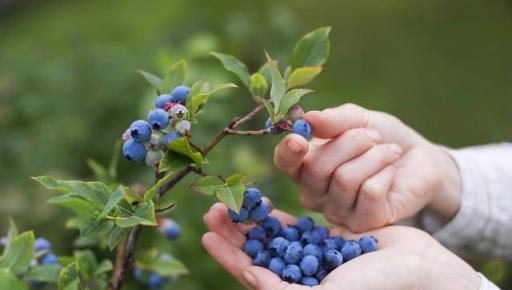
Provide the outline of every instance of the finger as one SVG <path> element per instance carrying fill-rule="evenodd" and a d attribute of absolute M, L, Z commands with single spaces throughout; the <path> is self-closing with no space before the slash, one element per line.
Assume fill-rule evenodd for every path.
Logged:
<path fill-rule="evenodd" d="M 330 202 L 326 204 L 325 213 L 327 218 L 333 222 L 338 223 L 342 222 L 351 212 L 355 204 L 358 190 L 365 180 L 369 178 L 388 165 L 398 159 L 401 153 L 400 147 L 395 144 L 380 144 L 375 146 L 360 156 L 344 164 L 337 168 L 330 183 L 328 193 L 328 198 Z"/>
<path fill-rule="evenodd" d="M 386 225 L 391 221 L 389 205 L 386 201 L 388 193 L 394 177 L 395 171 L 394 167 L 389 165 L 365 181 L 361 187 L 359 193 L 355 208 L 354 220 L 350 221 L 352 231 L 360 232 L 377 228 Z"/>
<path fill-rule="evenodd" d="M 232 220 L 228 217 L 227 212 L 227 207 L 220 203 L 215 203 L 210 209 L 204 217 L 204 222 L 207 224 L 209 231 L 214 232 L 226 238 L 234 247 L 241 248 L 244 244 L 246 239 L 243 230 L 239 226 L 234 224 Z"/>
<path fill-rule="evenodd" d="M 253 266 L 248 268 L 244 273 L 245 280 L 255 289 L 260 290 L 301 290 L 312 289 L 309 287 L 301 286 L 297 284 L 291 284 L 287 282 L 280 279 L 277 275 L 270 271 L 266 269 L 261 267 L 257 267 Z"/>
<path fill-rule="evenodd" d="M 234 247 L 229 241 L 229 240 L 217 233 L 213 232 L 209 232 L 202 236 L 202 244 L 211 256 L 223 267 L 241 282 L 246 285 L 248 284 L 242 275 L 243 271 L 252 265 L 252 262 L 250 258 L 238 248 Z"/>
<path fill-rule="evenodd" d="M 274 210 L 271 212 L 271 216 L 276 217 L 280 222 L 282 226 L 291 225 L 295 225 L 297 220 L 296 217 L 293 216 L 285 212 L 278 210 Z"/>
<path fill-rule="evenodd" d="M 328 109 L 321 111 L 311 111 L 305 114 L 305 118 L 311 125 L 313 129 L 312 134 L 316 137 L 327 139 L 330 138 L 334 138 L 340 135 L 349 129 L 360 128 L 365 128 L 369 122 L 370 116 L 370 111 L 354 104 L 345 104 L 335 108 Z"/>
<path fill-rule="evenodd" d="M 340 136 L 321 146 L 312 146 L 310 150 L 304 159 L 300 175 L 300 184 L 314 195 L 325 195 L 328 187 L 329 181 L 335 169 L 344 163 L 355 158 L 365 152 L 380 141 L 381 137 L 377 131 L 359 128 L 349 130 L 345 132 Z"/>
<path fill-rule="evenodd" d="M 297 180 L 297 174 L 299 171 L 302 164 L 303 157 L 304 157 L 308 150 L 308 144 L 307 140 L 300 136 L 296 134 L 289 134 L 276 146 L 274 154 L 274 162 L 277 168 L 285 173 L 290 176 L 293 180 Z"/>

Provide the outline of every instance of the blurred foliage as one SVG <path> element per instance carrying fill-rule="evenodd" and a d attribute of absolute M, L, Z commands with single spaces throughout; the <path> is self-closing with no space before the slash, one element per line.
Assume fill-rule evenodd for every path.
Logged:
<path fill-rule="evenodd" d="M 201 78 L 213 81 L 234 81 L 207 53 L 211 50 L 232 53 L 249 64 L 251 71 L 264 61 L 263 48 L 269 50 L 274 57 L 288 63 L 282 56 L 288 55 L 299 35 L 316 27 L 332 24 L 332 54 L 323 74 L 311 86 L 318 92 L 304 98 L 305 109 L 319 109 L 347 102 L 354 102 L 373 109 L 386 111 L 396 115 L 433 141 L 452 146 L 459 146 L 512 140 L 512 37 L 512 2 L 504 0 L 364 1 L 269 1 L 201 1 L 197 0 L 155 1 L 72 1 L 20 1 L 0 11 L 0 202 L 0 231 L 5 229 L 5 213 L 11 214 L 22 229 L 35 228 L 38 235 L 46 236 L 56 244 L 57 252 L 71 253 L 70 242 L 77 233 L 57 226 L 64 223 L 67 213 L 44 203 L 52 193 L 36 186 L 28 177 L 46 173 L 63 178 L 92 178 L 85 161 L 90 157 L 105 163 L 109 158 L 113 144 L 135 115 L 143 116 L 155 95 L 136 71 L 142 69 L 160 74 L 166 66 L 180 58 L 190 58 L 190 81 Z M 157 239 L 151 231 L 143 232 L 142 248 L 156 240 L 186 262 L 193 273 L 174 284 L 175 289 L 242 289 L 239 285 L 208 256 L 200 244 L 201 234 L 206 230 L 201 218 L 213 200 L 207 197 L 195 198 L 185 185 L 192 181 L 190 176 L 166 198 L 178 201 L 178 207 L 171 215 L 182 224 L 184 237 L 175 243 Z M 295 186 L 272 168 L 273 146 L 280 137 L 227 139 L 208 157 L 219 172 L 242 171 L 252 176 L 280 208 L 301 215 Z M 237 112 L 246 112 L 253 105 L 247 93 L 242 89 L 212 98 L 208 112 L 200 117 L 202 124 L 194 128 L 194 142 L 203 144 Z M 504 288 L 512 287 L 512 268 L 494 260 L 483 269 Z M 122 160 L 120 164 L 120 179 L 126 182 L 151 181 L 152 173 Z M 263 118 L 247 126 L 262 128 Z M 485 265 L 486 256 L 474 265 Z"/>

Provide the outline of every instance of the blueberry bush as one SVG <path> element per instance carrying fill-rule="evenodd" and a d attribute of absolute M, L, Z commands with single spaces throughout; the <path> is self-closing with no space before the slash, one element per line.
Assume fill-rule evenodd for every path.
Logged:
<path fill-rule="evenodd" d="M 215 84 L 201 80 L 189 83 L 186 78 L 187 62 L 182 60 L 173 65 L 162 78 L 143 70 L 139 73 L 154 87 L 155 97 L 154 107 L 148 114 L 146 120 L 136 120 L 126 130 L 117 144 L 110 164 L 106 166 L 92 160 L 87 163 L 96 176 L 97 181 L 63 180 L 46 175 L 32 178 L 44 187 L 61 193 L 48 200 L 50 204 L 69 209 L 75 214 L 64 226 L 81 232 L 76 244 L 92 245 L 115 252 L 114 259 L 99 260 L 93 251 L 81 248 L 68 256 L 54 253 L 50 242 L 43 237 L 35 237 L 33 231 L 19 232 L 14 222 L 10 220 L 8 233 L 0 240 L 3 250 L 0 260 L 0 284 L 3 289 L 21 290 L 36 288 L 67 290 L 82 289 L 121 289 L 130 272 L 134 279 L 152 289 L 160 289 L 189 271 L 183 262 L 171 254 L 152 247 L 141 249 L 136 247 L 142 228 L 152 228 L 161 233 L 162 239 L 174 240 L 180 236 L 181 230 L 179 224 L 168 217 L 175 205 L 161 199 L 165 194 L 172 194 L 172 189 L 191 172 L 200 177 L 190 186 L 191 190 L 215 197 L 229 208 L 229 215 L 237 222 L 255 221 L 263 227 L 264 237 L 249 239 L 248 244 L 262 242 L 273 232 L 273 236 L 281 235 L 275 220 L 269 217 L 270 201 L 264 203 L 258 189 L 246 187 L 252 184 L 245 175 L 237 173 L 226 176 L 206 171 L 208 164 L 207 155 L 227 136 L 260 136 L 290 132 L 309 138 L 313 128 L 303 119 L 303 111 L 298 104 L 301 98 L 312 91 L 303 87 L 319 75 L 329 55 L 330 45 L 329 37 L 330 27 L 324 27 L 313 31 L 302 37 L 294 47 L 290 63 L 284 70 L 280 70 L 278 63 L 265 51 L 267 60 L 258 71 L 250 73 L 245 64 L 233 56 L 213 51 L 212 56 L 218 59 L 226 70 L 234 74 L 248 91 L 255 103 L 254 110 L 233 119 L 204 147 L 194 143 L 192 126 L 200 126 L 200 117 L 211 97 L 218 91 L 239 87 L 233 83 Z M 139 184 L 125 185 L 117 177 L 117 164 L 120 153 L 135 164 L 145 165 L 154 171 L 155 183 L 147 188 Z M 311 279 L 294 279 L 298 275 L 313 276 L 311 257 L 306 256 L 303 263 L 285 268 L 283 278 L 312 285 Z M 269 116 L 262 130 L 240 130 L 241 126 L 264 111 Z M 271 256 L 256 251 L 255 264 L 267 266 L 266 259 L 278 255 L 276 250 Z M 289 241 L 294 228 L 301 229 L 299 224 L 283 232 L 282 240 Z M 342 260 L 335 257 L 342 254 L 336 250 L 329 268 L 340 265 Z M 326 252 L 325 259 L 330 262 L 332 256 Z M 299 231 L 303 241 L 305 231 Z M 281 254 L 283 245 L 277 245 Z M 252 247 L 246 246 L 250 255 Z"/>

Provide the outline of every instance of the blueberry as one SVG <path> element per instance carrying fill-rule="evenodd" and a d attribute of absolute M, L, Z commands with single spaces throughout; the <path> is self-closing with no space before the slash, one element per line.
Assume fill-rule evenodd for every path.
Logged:
<path fill-rule="evenodd" d="M 256 226 L 249 231 L 247 235 L 248 239 L 250 239 L 264 241 L 266 237 L 265 229 L 259 226 Z"/>
<path fill-rule="evenodd" d="M 44 265 L 57 265 L 59 264 L 58 257 L 52 253 L 48 253 L 42 257 L 40 261 L 41 264 Z"/>
<path fill-rule="evenodd" d="M 268 218 L 269 212 L 269 207 L 263 204 L 260 204 L 260 205 L 254 208 L 250 211 L 250 219 L 254 221 L 255 222 L 261 222 Z"/>
<path fill-rule="evenodd" d="M 172 102 L 177 103 L 185 104 L 189 93 L 190 93 L 190 89 L 188 86 L 184 85 L 180 85 L 180 86 L 175 87 L 171 93 L 172 98 Z"/>
<path fill-rule="evenodd" d="M 333 250 L 338 250 L 339 248 L 338 244 L 334 239 L 330 238 L 323 240 L 322 250 L 325 252 L 332 249 Z"/>
<path fill-rule="evenodd" d="M 330 250 L 326 252 L 325 251 L 323 262 L 326 269 L 331 270 L 335 269 L 343 263 L 343 256 L 339 251 L 335 250 Z"/>
<path fill-rule="evenodd" d="M 158 289 L 162 289 L 164 285 L 164 280 L 161 276 L 156 273 L 151 273 L 148 277 L 148 279 L 147 283 L 150 288 L 158 290 Z"/>
<path fill-rule="evenodd" d="M 280 222 L 277 218 L 273 217 L 268 217 L 263 221 L 262 226 L 265 230 L 267 238 L 273 238 L 277 236 L 280 232 L 281 230 L 281 226 Z"/>
<path fill-rule="evenodd" d="M 240 218 L 239 214 L 238 214 L 234 211 L 232 209 L 228 208 L 227 213 L 230 219 L 235 223 L 239 223 L 241 221 Z"/>
<path fill-rule="evenodd" d="M 164 109 L 166 103 L 171 103 L 172 101 L 172 96 L 168 94 L 163 94 L 159 96 L 158 96 L 155 103 L 155 107 L 160 109 Z"/>
<path fill-rule="evenodd" d="M 290 119 L 294 121 L 304 118 L 304 110 L 298 105 L 294 105 L 288 110 L 287 114 Z"/>
<path fill-rule="evenodd" d="M 318 269 L 316 275 L 315 273 L 315 278 L 319 281 L 321 282 L 329 273 L 323 266 L 320 266 Z"/>
<path fill-rule="evenodd" d="M 244 191 L 243 206 L 249 209 L 252 209 L 261 204 L 262 200 L 262 194 L 260 190 L 256 188 L 249 188 Z"/>
<path fill-rule="evenodd" d="M 297 229 L 295 227 L 291 226 L 286 226 L 282 231 L 281 233 L 283 237 L 290 241 L 297 241 L 299 238 L 299 233 Z"/>
<path fill-rule="evenodd" d="M 290 283 L 298 283 L 302 278 L 302 274 L 300 268 L 296 265 L 291 264 L 293 265 L 287 265 L 283 270 L 282 275 L 282 279 Z"/>
<path fill-rule="evenodd" d="M 280 277 L 281 277 L 283 270 L 284 269 L 286 264 L 285 264 L 284 260 L 278 257 L 276 257 L 271 259 L 269 265 L 268 264 L 268 269 Z"/>
<path fill-rule="evenodd" d="M 153 129 L 157 130 L 161 130 L 166 128 L 169 124 L 169 116 L 167 112 L 165 110 L 161 109 L 157 109 L 150 111 L 147 118 L 149 123 L 152 127 Z"/>
<path fill-rule="evenodd" d="M 303 256 L 303 248 L 300 242 L 291 242 L 289 246 L 286 249 L 284 257 L 285 262 L 289 264 L 295 264 L 299 263 Z"/>
<path fill-rule="evenodd" d="M 327 227 L 320 226 L 316 226 L 314 229 L 315 232 L 317 232 L 322 240 L 327 239 L 329 236 L 329 231 Z"/>
<path fill-rule="evenodd" d="M 377 249 L 378 244 L 378 240 L 373 236 L 369 235 L 365 235 L 360 238 L 359 242 L 360 248 L 361 246 L 362 253 L 366 253 L 376 251 Z"/>
<path fill-rule="evenodd" d="M 161 149 L 163 144 L 163 138 L 164 136 L 162 132 L 156 131 L 151 135 L 149 142 L 151 146 L 151 148 L 156 149 Z"/>
<path fill-rule="evenodd" d="M 189 113 L 186 107 L 180 104 L 177 104 L 173 106 L 170 111 L 171 118 L 174 120 L 184 120 L 188 118 L 188 113 Z"/>
<path fill-rule="evenodd" d="M 51 244 L 47 239 L 43 238 L 37 238 L 34 243 L 34 247 L 36 252 L 47 250 L 48 250 L 51 248 Z"/>
<path fill-rule="evenodd" d="M 163 138 L 163 142 L 167 147 L 169 143 L 182 137 L 183 136 L 179 133 L 175 131 L 170 131 L 170 132 L 166 134 Z"/>
<path fill-rule="evenodd" d="M 304 248 L 303 254 L 306 256 L 306 255 L 310 255 L 314 256 L 320 261 L 322 260 L 323 256 L 323 252 L 321 248 L 317 245 L 313 244 L 307 244 Z"/>
<path fill-rule="evenodd" d="M 134 279 L 139 282 L 142 282 L 143 280 L 143 275 L 142 270 L 138 267 L 134 267 L 133 272 Z"/>
<path fill-rule="evenodd" d="M 164 230 L 164 234 L 167 239 L 171 240 L 175 240 L 180 236 L 181 232 L 181 228 L 177 223 L 173 223 L 173 224 L 167 226 Z"/>
<path fill-rule="evenodd" d="M 301 238 L 301 242 L 304 244 L 310 244 L 310 243 L 319 245 L 322 241 L 322 240 L 319 233 L 313 230 L 314 231 L 307 231 L 302 234 Z"/>
<path fill-rule="evenodd" d="M 182 121 L 178 121 L 175 126 L 175 130 L 179 133 L 183 135 L 189 135 L 189 134 L 191 130 L 191 123 L 187 120 L 180 120 Z"/>
<path fill-rule="evenodd" d="M 361 255 L 361 248 L 358 242 L 353 240 L 349 240 L 347 241 L 346 241 L 341 250 L 341 252 L 345 261 L 348 261 L 360 255 Z"/>
<path fill-rule="evenodd" d="M 306 255 L 308 256 L 304 256 L 299 265 L 302 271 L 305 276 L 312 276 L 317 272 L 319 265 L 319 261 L 315 256 L 311 255 Z"/>
<path fill-rule="evenodd" d="M 309 217 L 298 218 L 296 225 L 297 230 L 298 229 L 301 234 L 307 231 L 309 231 L 313 229 L 315 225 L 314 221 Z"/>
<path fill-rule="evenodd" d="M 262 242 L 261 242 L 257 240 L 249 240 L 245 243 L 244 250 L 244 251 L 248 256 L 253 257 L 260 251 L 264 250 L 263 246 Z"/>
<path fill-rule="evenodd" d="M 146 165 L 153 167 L 156 167 L 160 162 L 164 154 L 163 152 L 159 150 L 155 151 L 156 150 L 151 150 L 146 154 L 145 161 Z"/>
<path fill-rule="evenodd" d="M 151 136 L 152 132 L 151 125 L 147 122 L 143 120 L 137 120 L 131 124 L 129 128 L 131 136 L 135 141 L 140 142 L 145 142 L 149 140 Z"/>
<path fill-rule="evenodd" d="M 253 263 L 255 266 L 266 267 L 268 266 L 272 257 L 269 251 L 263 250 L 261 251 L 259 251 L 254 258 Z"/>
<path fill-rule="evenodd" d="M 244 223 L 249 222 L 250 215 L 250 211 L 247 209 L 243 207 L 242 207 L 239 212 L 240 222 Z"/>
<path fill-rule="evenodd" d="M 340 251 L 343 246 L 345 242 L 345 240 L 340 236 L 332 236 L 331 239 L 334 239 L 336 242 L 338 246 L 338 248 Z"/>
<path fill-rule="evenodd" d="M 271 118 L 269 118 L 266 120 L 265 127 L 268 128 L 274 127 L 271 130 L 271 134 L 274 135 L 279 135 L 282 131 L 283 130 L 273 125 L 277 125 L 278 124 L 273 124 Z"/>
<path fill-rule="evenodd" d="M 312 277 L 303 277 L 301 281 L 301 284 L 305 286 L 313 287 L 319 285 L 319 281 L 316 278 Z"/>
<path fill-rule="evenodd" d="M 144 145 L 138 142 L 133 139 L 130 139 L 124 143 L 122 149 L 123 155 L 126 159 L 139 163 L 143 163 L 147 154 L 148 151 Z"/>
<path fill-rule="evenodd" d="M 311 126 L 306 120 L 302 119 L 297 119 L 293 124 L 293 133 L 299 134 L 300 135 L 307 139 L 310 137 L 312 129 Z"/>
<path fill-rule="evenodd" d="M 272 240 L 270 244 L 270 250 L 273 256 L 276 256 L 283 257 L 285 253 L 287 247 L 288 247 L 290 243 L 289 241 L 282 237 L 277 237 Z"/>

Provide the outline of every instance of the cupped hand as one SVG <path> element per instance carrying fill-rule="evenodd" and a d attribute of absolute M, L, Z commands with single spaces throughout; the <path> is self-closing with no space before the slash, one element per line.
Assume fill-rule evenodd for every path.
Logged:
<path fill-rule="evenodd" d="M 458 209 L 460 202 L 460 182 L 457 168 L 451 158 L 438 146 L 431 143 L 395 117 L 385 113 L 373 111 L 351 104 L 347 104 L 336 108 L 309 112 L 304 116 L 312 126 L 314 139 L 310 142 L 296 134 L 287 135 L 276 147 L 274 161 L 276 167 L 287 174 L 299 185 L 301 192 L 301 203 L 307 209 L 322 212 L 331 223 L 343 225 L 356 232 L 379 228 L 413 216 L 427 205 L 444 220 L 450 220 Z"/>
<path fill-rule="evenodd" d="M 244 285 L 257 290 L 305 290 L 309 289 L 326 290 L 404 289 L 429 290 L 454 289 L 478 289 L 480 281 L 478 276 L 472 268 L 462 260 L 439 244 L 426 233 L 413 228 L 398 226 L 390 226 L 367 233 L 375 236 L 379 242 L 379 249 L 375 252 L 365 254 L 341 265 L 327 276 L 320 285 L 313 288 L 285 282 L 272 272 L 264 268 L 252 266 L 251 258 L 246 255 L 242 249 L 246 240 L 245 235 L 251 227 L 232 223 L 226 213 L 227 208 L 221 204 L 215 204 L 204 217 L 209 230 L 203 237 L 202 241 L 204 246 L 214 259 Z M 275 210 L 271 214 L 280 220 L 283 226 L 287 224 L 295 224 L 295 218 L 285 213 Z M 347 239 L 360 237 L 342 227 L 331 229 L 331 235 L 341 235 Z"/>

